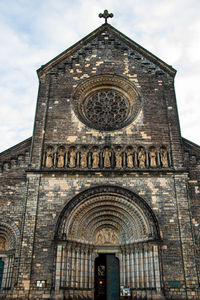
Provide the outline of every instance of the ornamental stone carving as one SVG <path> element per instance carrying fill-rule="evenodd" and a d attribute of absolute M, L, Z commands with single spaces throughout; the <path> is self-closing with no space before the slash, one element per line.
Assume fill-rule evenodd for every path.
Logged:
<path fill-rule="evenodd" d="M 58 160 L 57 165 L 59 168 L 64 167 L 64 148 L 62 147 L 61 146 L 58 150 Z"/>
<path fill-rule="evenodd" d="M 47 168 L 54 166 L 53 165 L 53 151 L 52 147 L 48 147 L 47 149 L 46 156 L 46 164 L 45 164 Z"/>
<path fill-rule="evenodd" d="M 92 168 L 99 168 L 99 154 L 96 147 L 95 149 L 94 147 L 92 154 Z"/>
<path fill-rule="evenodd" d="M 95 243 L 99 245 L 115 245 L 119 244 L 119 238 L 118 233 L 114 230 L 110 228 L 103 228 L 96 234 Z"/>
<path fill-rule="evenodd" d="M 168 161 L 167 152 L 165 148 L 163 146 L 160 151 L 161 158 L 161 162 L 163 167 L 168 167 Z"/>
<path fill-rule="evenodd" d="M 131 148 L 127 148 L 127 167 L 129 168 L 133 168 L 133 164 L 134 166 L 133 161 L 133 156 L 132 149 Z"/>
<path fill-rule="evenodd" d="M 150 162 L 150 166 L 152 167 L 156 167 L 157 163 L 156 165 L 156 152 L 154 147 L 150 148 L 150 154 L 149 152 Z"/>
<path fill-rule="evenodd" d="M 106 147 L 104 150 L 103 154 L 104 162 L 104 167 L 111 167 L 111 160 L 110 162 L 111 155 L 111 151 L 110 153 L 109 148 Z"/>
<path fill-rule="evenodd" d="M 73 146 L 71 149 L 70 147 L 70 151 L 69 166 L 70 168 L 74 168 L 76 165 L 76 154 L 75 149 Z"/>
<path fill-rule="evenodd" d="M 133 83 L 121 76 L 105 75 L 94 76 L 82 82 L 76 89 L 71 100 L 74 111 L 77 116 L 83 123 L 92 128 L 107 131 L 116 130 L 124 127 L 129 124 L 135 119 L 141 108 L 141 100 L 138 92 Z"/>
<path fill-rule="evenodd" d="M 145 162 L 146 160 L 144 148 L 141 147 L 139 150 L 138 155 L 139 166 L 140 168 L 144 168 L 145 166 Z"/>
<path fill-rule="evenodd" d="M 117 147 L 115 153 L 116 164 L 116 168 L 122 168 L 122 157 L 121 148 L 119 147 Z"/>
<path fill-rule="evenodd" d="M 90 94 L 85 101 L 84 108 L 85 114 L 87 118 L 90 122 L 93 127 L 100 129 L 106 130 L 110 130 L 120 128 L 123 123 L 125 122 L 128 115 L 129 104 L 128 100 L 125 95 L 116 90 L 114 90 L 110 89 L 103 89 L 95 91 L 91 96 Z"/>
<path fill-rule="evenodd" d="M 85 147 L 83 149 L 82 147 L 81 154 L 81 168 L 87 168 L 87 151 Z"/>
<path fill-rule="evenodd" d="M 5 251 L 7 248 L 7 242 L 5 238 L 4 237 L 0 237 L 0 251 Z"/>
<path fill-rule="evenodd" d="M 45 151 L 43 155 L 43 165 L 41 166 L 48 168 L 54 167 L 69 169 L 67 168 L 94 169 L 110 170 L 119 169 L 128 170 L 142 168 L 166 168 L 171 166 L 170 159 L 170 153 L 165 145 L 152 146 L 147 149 L 142 146 L 136 146 L 128 145 L 130 146 L 116 145 L 109 146 L 101 145 L 66 145 L 60 146 L 52 145 L 47 145 Z"/>

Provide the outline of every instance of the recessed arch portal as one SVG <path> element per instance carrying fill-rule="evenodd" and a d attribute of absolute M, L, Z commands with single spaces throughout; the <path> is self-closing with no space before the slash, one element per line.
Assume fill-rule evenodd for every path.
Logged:
<path fill-rule="evenodd" d="M 146 201 L 131 191 L 117 186 L 108 185 L 93 187 L 82 192 L 75 196 L 64 208 L 58 220 L 55 235 L 55 241 L 57 246 L 56 269 L 56 278 L 55 283 L 57 288 L 65 288 L 65 297 L 72 296 L 82 296 L 82 290 L 88 290 L 88 296 L 93 300 L 94 284 L 95 258 L 102 253 L 112 253 L 119 259 L 120 269 L 120 285 L 129 286 L 133 289 L 142 290 L 146 289 L 159 291 L 161 286 L 160 282 L 159 259 L 159 251 L 158 242 L 160 239 L 158 222 L 153 212 Z M 75 288 L 77 294 L 73 294 Z"/>
<path fill-rule="evenodd" d="M 120 244 L 130 244 L 136 242 L 152 239 L 160 239 L 158 223 L 153 212 L 146 201 L 130 190 L 119 187 L 108 185 L 110 186 L 103 186 L 93 187 L 81 193 L 73 198 L 64 208 L 58 220 L 55 237 L 60 240 L 65 239 L 82 243 L 94 244 L 97 232 L 103 228 L 111 228 L 117 232 L 119 236 L 119 240 Z"/>

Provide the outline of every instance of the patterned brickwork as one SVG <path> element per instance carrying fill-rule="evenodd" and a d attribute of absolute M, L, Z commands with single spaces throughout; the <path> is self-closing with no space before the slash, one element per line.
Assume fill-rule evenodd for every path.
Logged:
<path fill-rule="evenodd" d="M 181 138 L 174 89 L 175 70 L 108 24 L 104 24 L 82 40 L 39 69 L 38 74 L 40 83 L 33 137 L 0 154 L 0 208 L 0 241 L 5 241 L 9 248 L 1 247 L 0 255 L 5 261 L 9 290 L 0 290 L 0 299 L 94 299 L 94 277 L 95 259 L 101 253 L 114 253 L 120 262 L 120 283 L 131 287 L 131 299 L 199 299 L 200 231 L 199 183 L 200 179 L 200 150 L 198 146 Z M 101 129 L 89 123 L 95 117 L 89 113 L 94 113 L 101 119 L 102 108 L 96 100 L 95 109 L 87 109 L 95 95 L 103 95 L 101 91 L 108 93 L 113 89 L 112 96 L 105 101 L 114 101 L 118 94 L 123 100 L 124 125 L 120 126 L 117 120 L 117 116 L 109 111 L 111 105 L 105 102 L 104 107 L 110 114 L 103 112 L 103 116 L 112 116 L 114 121 L 106 120 L 110 127 L 104 127 L 101 120 Z M 127 107 L 131 110 L 133 105 L 139 105 L 129 113 Z M 117 114 L 121 108 L 118 100 Z"/>

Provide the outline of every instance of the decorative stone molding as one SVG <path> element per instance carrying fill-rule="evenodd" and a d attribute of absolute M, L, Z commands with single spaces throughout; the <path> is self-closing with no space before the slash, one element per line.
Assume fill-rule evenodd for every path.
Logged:
<path fill-rule="evenodd" d="M 74 111 L 78 118 L 85 124 L 90 127 L 98 130 L 109 131 L 116 130 L 124 127 L 131 123 L 134 120 L 141 109 L 141 99 L 135 86 L 124 77 L 115 75 L 103 75 L 99 76 L 94 76 L 82 82 L 76 89 L 71 100 Z"/>
<path fill-rule="evenodd" d="M 29 157 L 29 151 L 27 151 L 25 152 L 20 154 L 15 156 L 16 157 L 11 157 L 11 158 L 4 161 L 0 162 L 0 174 L 4 172 L 13 171 L 11 170 L 22 168 L 26 168 L 28 167 Z"/>
<path fill-rule="evenodd" d="M 125 169 L 129 170 L 134 169 L 143 169 L 148 168 L 152 169 L 159 168 L 168 168 L 172 166 L 170 154 L 166 146 L 162 145 L 158 146 L 153 146 L 146 148 L 143 146 L 135 145 L 134 147 L 130 145 L 126 146 L 120 145 L 113 145 L 112 147 L 103 145 L 46 145 L 43 157 L 43 168 L 76 169 L 86 170 L 89 169 L 94 170 L 99 169 L 103 169 L 107 170 L 112 169 L 120 170 Z"/>

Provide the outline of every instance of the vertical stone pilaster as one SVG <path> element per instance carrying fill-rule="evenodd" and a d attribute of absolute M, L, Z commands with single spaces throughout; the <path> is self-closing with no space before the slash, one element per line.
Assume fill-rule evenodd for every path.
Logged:
<path fill-rule="evenodd" d="M 181 247 L 182 253 L 183 266 L 184 270 L 183 271 L 185 280 L 187 297 L 192 299 L 192 297 L 197 297 L 198 291 L 198 280 L 196 264 L 195 260 L 194 245 L 192 230 L 193 230 L 191 220 L 190 210 L 188 197 L 187 190 L 187 174 L 180 175 L 174 175 L 174 182 L 176 194 L 177 213 L 179 230 Z"/>
<path fill-rule="evenodd" d="M 35 231 L 37 219 L 38 199 L 39 188 L 40 182 L 40 174 L 28 174 L 27 177 L 28 184 L 27 185 L 27 197 L 24 217 L 24 221 L 23 236 L 21 248 L 20 264 L 18 285 L 19 283 L 19 293 L 26 297 L 29 293 L 30 289 L 31 271 L 32 265 L 33 253 L 34 249 Z"/>

